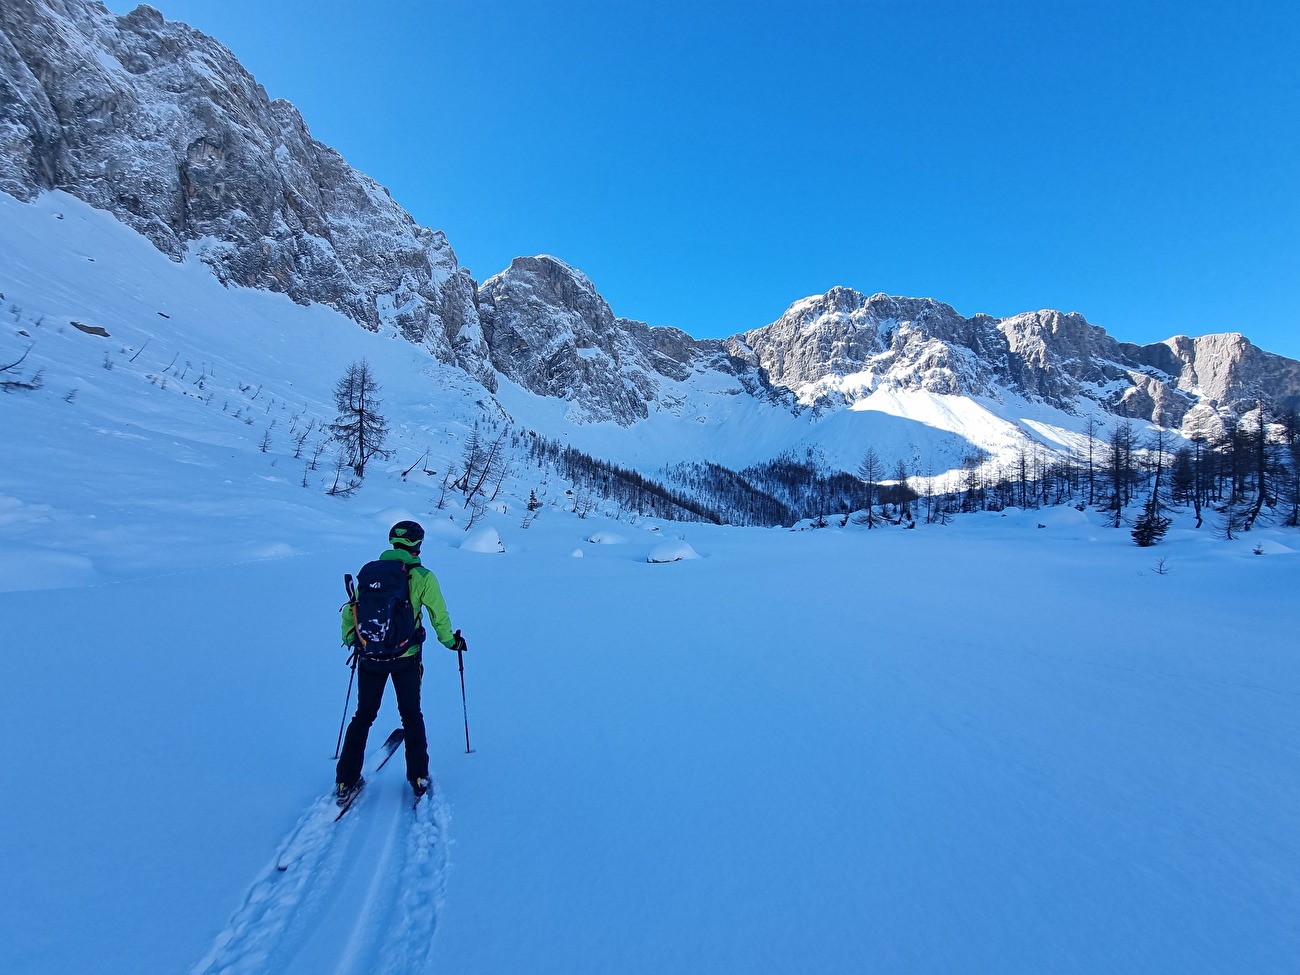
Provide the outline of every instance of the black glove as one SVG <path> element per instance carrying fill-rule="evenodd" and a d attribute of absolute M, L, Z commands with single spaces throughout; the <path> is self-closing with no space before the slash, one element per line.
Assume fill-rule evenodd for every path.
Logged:
<path fill-rule="evenodd" d="M 456 640 L 450 650 L 457 652 L 462 652 L 467 651 L 468 647 L 466 642 L 458 629 L 454 635 Z"/>

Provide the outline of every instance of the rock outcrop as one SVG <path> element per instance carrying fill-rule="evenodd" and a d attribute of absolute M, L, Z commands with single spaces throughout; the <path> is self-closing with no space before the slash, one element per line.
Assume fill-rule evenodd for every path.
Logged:
<path fill-rule="evenodd" d="M 490 384 L 475 306 L 476 284 L 459 264 L 443 233 L 420 227 L 373 179 L 352 169 L 338 153 L 313 139 L 299 112 L 288 102 L 273 100 L 223 45 L 184 24 L 168 22 L 153 7 L 141 6 L 121 18 L 88 0 L 6 0 L 0 8 L 0 189 L 25 200 L 50 188 L 63 190 L 115 215 L 176 260 L 195 252 L 226 283 L 283 292 L 299 302 L 330 304 L 373 331 L 386 324 L 447 362 L 455 361 Z"/>
<path fill-rule="evenodd" d="M 1074 413 L 1104 411 L 1174 427 L 1247 411 L 1261 400 L 1282 411 L 1300 404 L 1300 362 L 1263 352 L 1234 332 L 1139 346 L 1119 342 L 1078 314 L 1044 310 L 1001 319 L 962 315 L 939 300 L 862 294 L 844 287 L 797 301 L 776 322 L 721 340 L 696 340 L 678 330 L 617 318 L 587 277 L 554 257 L 523 257 L 479 286 L 458 262 L 443 233 L 418 226 L 381 186 L 315 139 L 292 104 L 272 100 L 222 44 L 143 5 L 119 18 L 95 0 L 6 0 L 0 7 L 0 189 L 24 200 L 57 188 L 113 213 L 175 259 L 197 255 L 226 283 L 286 293 L 296 301 L 327 303 L 373 331 L 387 326 L 496 391 L 500 375 L 539 395 L 565 400 L 574 422 L 610 421 L 629 427 L 658 409 L 685 401 L 688 384 L 820 411 L 846 407 L 882 388 L 1000 400 L 1012 394 Z"/>

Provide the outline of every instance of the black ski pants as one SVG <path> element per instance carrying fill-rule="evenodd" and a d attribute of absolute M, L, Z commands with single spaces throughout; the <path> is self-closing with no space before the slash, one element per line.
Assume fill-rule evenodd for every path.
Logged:
<path fill-rule="evenodd" d="M 408 782 L 428 777 L 428 757 L 426 731 L 420 703 L 422 666 L 421 654 L 381 661 L 357 657 L 357 709 L 348 726 L 336 770 L 336 781 L 349 785 L 355 783 L 361 774 L 369 731 L 378 714 L 387 680 L 391 677 L 405 737 L 404 748 Z"/>

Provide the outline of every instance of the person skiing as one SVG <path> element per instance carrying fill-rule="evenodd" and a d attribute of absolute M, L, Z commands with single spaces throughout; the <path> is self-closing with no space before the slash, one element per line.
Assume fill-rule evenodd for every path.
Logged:
<path fill-rule="evenodd" d="M 354 649 L 357 678 L 357 709 L 347 728 L 336 769 L 337 801 L 344 804 L 363 783 L 361 773 L 369 731 L 379 712 L 386 681 L 391 677 L 405 737 L 406 775 L 418 799 L 428 790 L 428 755 L 426 731 L 420 704 L 420 688 L 423 670 L 422 647 L 425 635 L 421 612 L 426 609 L 438 640 L 447 649 L 463 652 L 467 647 L 459 631 L 453 631 L 438 580 L 420 561 L 420 549 L 425 533 L 420 523 L 404 519 L 393 526 L 388 536 L 392 547 L 362 569 L 357 578 L 361 591 L 342 608 L 342 634 L 344 644 Z M 366 602 L 368 593 L 382 591 L 381 575 L 391 575 L 406 583 L 393 604 L 402 616 L 412 612 L 415 624 L 404 618 L 376 625 L 382 613 Z M 357 626 L 358 606 L 363 625 Z"/>

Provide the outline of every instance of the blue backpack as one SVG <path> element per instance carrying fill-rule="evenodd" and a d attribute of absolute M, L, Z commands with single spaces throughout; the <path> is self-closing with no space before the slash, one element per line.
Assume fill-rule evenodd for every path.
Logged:
<path fill-rule="evenodd" d="M 410 597 L 408 564 L 396 559 L 381 559 L 366 563 L 358 573 L 356 595 L 353 607 L 356 626 L 356 650 L 364 657 L 375 659 L 393 659 L 424 643 L 425 631 L 417 619 Z"/>

